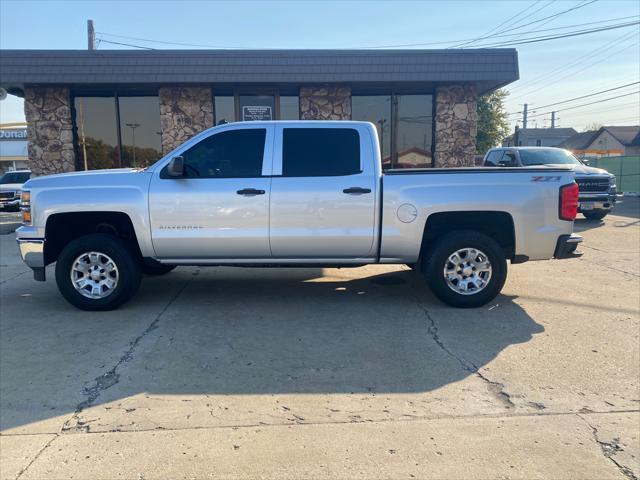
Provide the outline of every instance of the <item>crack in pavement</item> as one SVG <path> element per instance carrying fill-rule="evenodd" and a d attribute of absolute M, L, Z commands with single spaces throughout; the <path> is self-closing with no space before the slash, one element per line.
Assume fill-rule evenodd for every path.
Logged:
<path fill-rule="evenodd" d="M 23 275 L 28 273 L 32 271 L 33 270 L 28 269 L 15 275 L 2 281 L 0 281 L 0 285 L 2 285 Z"/>
<path fill-rule="evenodd" d="M 591 264 L 600 266 L 616 272 L 621 273 L 640 278 L 640 274 L 621 269 L 616 268 L 604 263 L 596 262 L 591 259 L 589 261 L 590 265 Z M 583 262 L 588 260 L 583 258 L 579 258 L 578 260 Z"/>
<path fill-rule="evenodd" d="M 119 382 L 119 374 L 117 371 L 120 366 L 130 361 L 133 357 L 133 353 L 145 336 L 157 328 L 157 325 L 163 315 L 192 281 L 195 276 L 199 274 L 199 270 L 196 270 L 192 275 L 179 289 L 142 333 L 140 334 L 129 343 L 129 347 L 112 368 L 95 379 L 95 383 L 91 387 L 85 388 L 83 392 L 88 397 L 76 406 L 74 413 L 62 426 L 61 433 L 65 433 L 71 430 L 81 431 L 87 433 L 89 430 L 88 422 L 84 422 L 79 418 L 79 414 L 85 409 L 93 405 L 102 392 L 111 387 Z"/>
<path fill-rule="evenodd" d="M 214 425 L 207 425 L 176 427 L 165 427 L 153 422 L 156 426 L 152 428 L 139 428 L 128 430 L 119 428 L 106 430 L 92 431 L 84 431 L 78 430 L 69 432 L 64 435 L 94 435 L 117 434 L 123 433 L 130 434 L 160 431 L 169 432 L 229 429 L 237 430 L 246 429 L 252 429 L 257 427 L 266 428 L 276 428 L 298 426 L 300 427 L 369 424 L 428 422 L 442 420 L 461 420 L 531 418 L 573 416 L 586 415 L 579 414 L 574 411 L 557 412 L 537 412 L 502 414 L 443 415 L 439 416 L 424 416 L 404 414 L 401 416 L 410 418 L 344 420 L 323 422 L 319 421 L 307 421 L 301 422 L 288 419 L 288 422 L 276 423 L 268 423 L 262 422 L 241 424 L 233 423 Z M 587 415 L 603 415 L 625 413 L 640 413 L 640 410 L 617 410 L 613 411 L 592 412 Z M 0 434 L 4 437 L 17 437 L 39 435 L 44 433 L 16 433 L 14 434 Z M 608 446 L 606 451 L 622 451 L 618 444 L 614 443 L 597 442 Z M 631 480 L 638 480 L 637 477 L 631 477 Z M 216 419 L 221 416 L 211 415 Z M 267 415 L 273 418 L 279 418 L 272 415 Z M 57 438 L 60 434 L 53 433 Z"/>
<path fill-rule="evenodd" d="M 422 303 L 415 290 L 415 285 L 412 285 L 413 295 L 417 305 L 423 312 L 429 322 L 428 332 L 436 344 L 446 353 L 457 361 L 461 365 L 464 370 L 475 375 L 488 385 L 489 391 L 494 394 L 503 405 L 507 408 L 513 408 L 516 406 L 511 399 L 510 395 L 504 391 L 505 385 L 499 382 L 493 381 L 486 377 L 475 364 L 458 355 L 446 346 L 440 337 L 438 328 L 436 323 L 429 311 Z"/>
<path fill-rule="evenodd" d="M 501 401 L 506 408 L 514 408 L 515 406 L 509 394 L 504 391 L 504 384 L 491 380 L 483 374 L 475 364 L 456 354 L 445 345 L 439 335 L 438 328 L 435 321 L 426 308 L 419 303 L 420 308 L 422 309 L 430 323 L 428 331 L 434 341 L 440 348 L 457 361 L 467 372 L 474 374 L 488 385 L 488 389 Z"/>
<path fill-rule="evenodd" d="M 599 439 L 597 428 L 589 423 L 586 418 L 579 414 L 575 414 L 591 429 L 594 441 L 599 445 L 604 456 L 606 458 L 612 462 L 624 476 L 630 480 L 638 480 L 638 478 L 629 467 L 618 462 L 614 457 L 616 452 L 625 451 L 619 444 L 619 438 L 614 438 L 612 442 L 605 442 Z"/>
<path fill-rule="evenodd" d="M 39 450 L 31 461 L 19 471 L 14 480 L 18 480 L 26 471 L 42 454 L 53 442 L 53 441 L 57 439 L 59 435 L 58 434 L 54 434 L 54 436 Z"/>

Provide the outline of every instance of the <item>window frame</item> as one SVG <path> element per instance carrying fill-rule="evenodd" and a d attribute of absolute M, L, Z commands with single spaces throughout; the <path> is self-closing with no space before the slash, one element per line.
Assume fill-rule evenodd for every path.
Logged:
<path fill-rule="evenodd" d="M 267 132 L 266 128 L 254 127 L 255 128 L 243 129 L 236 129 L 220 131 L 206 137 L 201 140 L 182 153 L 184 159 L 185 173 L 186 174 L 188 157 L 187 156 L 190 151 L 196 148 L 205 142 L 212 140 L 216 137 L 227 134 L 232 135 L 236 135 L 240 132 L 247 131 L 262 131 L 264 135 L 263 137 L 262 156 L 260 164 L 260 173 L 256 175 L 207 176 L 189 176 L 185 175 L 183 178 L 191 180 L 218 179 L 230 179 L 253 178 L 262 178 L 262 169 L 264 162 L 264 156 L 267 146 L 266 142 L 267 138 Z"/>
<path fill-rule="evenodd" d="M 296 87 L 294 90 L 275 87 L 262 86 L 252 87 L 237 87 L 229 89 L 220 88 L 213 86 L 211 90 L 214 104 L 214 117 L 217 126 L 218 119 L 215 110 L 215 97 L 232 97 L 234 105 L 234 118 L 233 122 L 241 122 L 240 99 L 241 96 L 253 96 L 268 95 L 274 97 L 274 120 L 282 120 L 281 115 L 281 104 L 280 106 L 281 97 L 298 97 L 298 121 L 300 118 L 300 87 Z M 294 120 L 288 119 L 284 121 L 292 121 Z"/>
<path fill-rule="evenodd" d="M 375 175 L 375 166 L 373 161 L 366 161 L 369 157 L 373 158 L 376 146 L 370 137 L 368 128 L 362 125 L 341 125 L 339 121 L 322 121 L 306 123 L 301 123 L 294 121 L 282 121 L 274 125 L 273 159 L 272 172 L 273 177 L 287 178 L 291 179 L 298 178 L 346 178 L 361 175 Z M 298 129 L 311 128 L 351 129 L 357 131 L 359 139 L 359 151 L 360 155 L 359 168 L 360 172 L 347 175 L 319 176 L 292 177 L 283 175 L 283 132 L 285 128 L 294 128 Z"/>
<path fill-rule="evenodd" d="M 120 106 L 119 97 L 156 97 L 160 103 L 158 90 L 151 91 L 147 89 L 141 91 L 135 90 L 128 91 L 112 90 L 96 90 L 90 89 L 84 90 L 80 89 L 70 91 L 70 105 L 72 124 L 72 140 L 74 148 L 75 164 L 76 171 L 84 171 L 84 165 L 81 165 L 81 147 L 79 133 L 79 129 L 76 121 L 77 113 L 75 106 L 75 102 L 77 98 L 110 98 L 114 100 L 115 116 L 115 126 L 117 145 L 115 145 L 118 155 L 118 168 L 128 168 L 123 165 L 122 134 L 121 129 Z M 161 160 L 164 156 L 162 149 L 162 140 L 160 143 L 160 156 L 156 161 Z M 161 132 L 160 115 L 160 109 L 159 107 L 158 124 Z"/>
<path fill-rule="evenodd" d="M 273 164 L 274 133 L 275 129 L 273 122 L 235 122 L 219 125 L 199 133 L 172 151 L 167 153 L 160 161 L 149 167 L 149 170 L 158 174 L 161 179 L 183 181 L 226 180 L 230 180 L 236 178 L 267 178 L 272 176 Z M 260 176 L 254 177 L 184 177 L 178 178 L 170 177 L 165 174 L 167 166 L 171 159 L 184 153 L 197 144 L 211 136 L 230 130 L 239 130 L 241 129 L 262 129 L 266 130 L 262 164 L 262 171 Z"/>
<path fill-rule="evenodd" d="M 356 140 L 358 147 L 358 170 L 351 173 L 343 174 L 327 174 L 305 175 L 286 175 L 284 171 L 285 138 L 284 138 L 286 130 L 301 130 L 303 129 L 292 126 L 282 128 L 282 139 L 281 162 L 281 176 L 285 178 L 312 178 L 335 177 L 346 177 L 355 175 L 359 175 L 363 173 L 363 160 L 361 144 L 361 135 L 357 128 L 333 126 L 332 128 L 321 127 L 314 125 L 309 126 L 305 129 L 312 130 L 351 130 L 357 135 Z"/>
<path fill-rule="evenodd" d="M 436 92 L 427 90 L 402 89 L 398 88 L 397 89 L 373 91 L 370 94 L 365 91 L 352 91 L 352 97 L 363 96 L 386 96 L 390 97 L 390 149 L 391 165 L 389 169 L 383 169 L 383 171 L 395 169 L 398 161 L 398 132 L 399 130 L 398 97 L 402 96 L 417 95 L 429 95 L 431 98 L 431 143 L 430 147 L 431 161 L 430 168 L 435 168 L 436 128 L 435 115 L 437 106 L 436 103 Z M 352 110 L 352 120 L 360 120 L 353 118 L 353 111 Z M 383 156 L 383 152 L 381 152 L 381 160 Z"/>
<path fill-rule="evenodd" d="M 493 167 L 498 167 L 499 163 L 502 158 L 504 154 L 504 150 L 500 149 L 493 149 L 488 152 L 484 161 L 484 166 Z M 495 157 L 496 155 L 495 163 L 493 163 L 489 165 L 487 163 L 491 161 L 492 162 L 494 161 L 489 158 L 492 154 L 496 154 Z"/>

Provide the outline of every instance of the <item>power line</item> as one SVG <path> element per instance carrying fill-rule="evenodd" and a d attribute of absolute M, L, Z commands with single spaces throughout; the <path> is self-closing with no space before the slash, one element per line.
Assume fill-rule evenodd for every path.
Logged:
<path fill-rule="evenodd" d="M 95 32 L 101 35 L 104 35 L 117 38 L 121 38 L 140 41 L 151 43 L 163 44 L 167 45 L 186 46 L 192 47 L 213 48 L 229 49 L 244 48 L 249 48 L 247 47 L 229 46 L 215 45 L 197 44 L 165 41 L 150 39 L 138 37 L 129 36 L 113 34 L 105 32 Z M 102 40 L 108 43 L 118 43 L 116 42 L 111 42 L 106 40 Z"/>
<path fill-rule="evenodd" d="M 578 36 L 632 26 L 640 24 L 640 21 L 629 22 L 603 26 L 598 28 L 580 30 L 567 32 L 563 34 L 534 37 L 527 38 L 521 41 L 513 40 L 495 44 L 480 45 L 480 48 L 493 47 L 499 47 L 526 44 Z M 170 45 L 209 48 L 236 49 L 249 48 L 247 47 L 229 46 L 198 44 L 175 42 L 147 39 L 139 37 L 135 37 L 111 34 L 106 32 L 96 32 L 102 35 L 135 40 L 151 43 Z M 360 47 L 363 48 L 377 48 L 381 49 L 386 48 L 422 46 L 450 43 L 450 41 L 445 42 L 420 43 L 397 45 L 389 45 L 370 47 Z M 153 48 L 101 39 L 102 42 L 130 46 L 137 48 L 144 48 L 151 49 Z M 559 29 L 574 27 L 578 25 L 560 27 Z M 527 32 L 530 33 L 538 33 L 538 31 Z M 256 49 L 266 49 L 264 46 Z M 539 31 L 549 31 L 553 29 Z"/>
<path fill-rule="evenodd" d="M 99 38 L 99 43 L 106 43 L 132 47 L 142 49 L 151 50 L 155 50 L 154 48 L 150 47 L 136 45 L 125 43 L 118 42 L 106 40 L 101 38 L 100 40 Z"/>
<path fill-rule="evenodd" d="M 570 112 L 566 114 L 566 116 L 579 115 L 591 114 L 598 113 L 603 113 L 613 111 L 622 111 L 627 109 L 630 107 L 638 111 L 638 116 L 640 116 L 640 105 L 635 105 L 627 103 L 613 106 L 603 109 L 589 109 L 585 111 L 579 112 Z"/>
<path fill-rule="evenodd" d="M 637 91 L 629 93 L 620 95 L 600 100 L 579 105 L 556 110 L 558 112 L 580 108 L 586 106 L 605 102 L 620 98 L 639 94 L 640 91 Z M 545 112 L 533 115 L 530 115 L 530 117 L 537 117 L 547 115 L 551 113 L 551 111 L 547 111 L 549 112 Z"/>
<path fill-rule="evenodd" d="M 538 107 L 537 108 L 541 109 L 549 107 L 582 99 L 598 95 L 620 89 L 639 84 L 640 81 L 627 84 L 600 91 L 585 95 L 553 103 Z M 513 115 L 523 113 L 521 112 L 513 112 L 508 115 Z"/>
<path fill-rule="evenodd" d="M 568 9 L 546 17 L 515 27 L 505 30 L 499 33 L 504 33 L 510 31 L 516 30 L 548 19 L 552 19 L 575 10 L 582 8 L 594 3 L 599 0 L 591 0 L 586 2 Z"/>
<path fill-rule="evenodd" d="M 543 0 L 537 0 L 531 4 L 523 10 L 522 10 L 515 15 L 509 18 L 505 21 L 501 23 L 481 36 L 476 38 L 451 47 L 452 48 L 460 48 L 469 45 L 485 38 L 490 34 L 494 32 L 517 17 L 525 13 L 530 9 L 542 1 Z M 500 33 L 502 32 L 497 32 L 496 35 Z"/>
<path fill-rule="evenodd" d="M 480 48 L 492 48 L 528 44 L 573 37 L 606 31 L 638 25 L 640 25 L 640 21 L 633 22 L 630 22 L 617 24 L 598 28 L 580 30 L 563 34 L 537 37 L 533 37 L 521 40 L 501 42 L 501 43 L 480 45 Z"/>
<path fill-rule="evenodd" d="M 573 61 L 558 68 L 552 69 L 539 76 L 534 78 L 530 81 L 521 83 L 509 89 L 511 93 L 523 89 L 527 89 L 529 84 L 535 84 L 537 85 L 540 80 L 547 79 L 551 76 L 568 70 L 577 65 L 584 66 L 584 60 L 591 58 L 605 52 L 609 55 L 610 49 L 615 46 L 635 36 L 636 32 L 623 33 L 620 37 L 619 37 L 598 47 L 575 59 Z"/>
<path fill-rule="evenodd" d="M 552 81 L 532 90 L 530 90 L 526 93 L 520 94 L 510 100 L 514 100 L 526 97 L 534 93 L 547 88 L 552 85 L 556 84 L 565 79 L 573 76 L 605 61 L 609 60 L 619 54 L 627 50 L 632 47 L 635 47 L 640 42 L 635 42 L 635 43 L 628 45 L 617 51 L 613 53 L 608 54 L 608 56 L 599 60 L 586 65 L 584 67 L 557 78 L 553 81 Z"/>

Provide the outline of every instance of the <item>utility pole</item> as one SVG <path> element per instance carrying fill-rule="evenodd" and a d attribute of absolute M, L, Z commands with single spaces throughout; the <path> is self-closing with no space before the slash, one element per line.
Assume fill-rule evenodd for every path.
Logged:
<path fill-rule="evenodd" d="M 552 129 L 556 127 L 556 113 L 557 112 L 553 111 L 551 113 L 551 127 Z"/>
<path fill-rule="evenodd" d="M 379 124 L 380 128 L 380 145 L 381 157 L 382 157 L 381 161 L 385 160 L 384 159 L 384 134 L 385 124 L 387 121 L 387 119 L 381 119 L 376 122 Z"/>
<path fill-rule="evenodd" d="M 528 114 L 528 104 L 525 103 L 524 105 L 523 112 L 523 127 L 521 128 L 525 129 L 527 128 Z"/>
<path fill-rule="evenodd" d="M 88 46 L 88 50 L 95 50 L 95 31 L 94 24 L 93 20 L 88 20 L 87 23 Z"/>
<path fill-rule="evenodd" d="M 130 127 L 132 130 L 132 134 L 133 154 L 133 165 L 131 166 L 135 167 L 137 166 L 136 161 L 136 155 L 135 134 L 135 129 L 141 126 L 139 123 L 126 123 L 126 126 Z"/>

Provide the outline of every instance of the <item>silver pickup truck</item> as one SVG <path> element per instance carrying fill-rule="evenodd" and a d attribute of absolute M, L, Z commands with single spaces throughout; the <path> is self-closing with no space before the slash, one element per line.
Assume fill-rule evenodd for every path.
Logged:
<path fill-rule="evenodd" d="M 33 178 L 25 184 L 22 194 L 23 226 L 16 231 L 22 258 L 34 271 L 35 280 L 45 280 L 45 266 L 56 261 L 55 278 L 61 294 L 73 305 L 84 310 L 110 310 L 130 299 L 140 284 L 142 274 L 164 274 L 179 265 L 294 266 L 357 266 L 367 264 L 408 264 L 422 272 L 435 294 L 444 302 L 457 307 L 477 307 L 493 299 L 501 291 L 507 275 L 507 263 L 577 256 L 576 247 L 582 238 L 572 233 L 579 195 L 572 170 L 564 168 L 521 169 L 513 168 L 410 169 L 382 171 L 377 131 L 371 123 L 351 121 L 231 122 L 202 132 L 148 168 L 80 172 Z"/>

